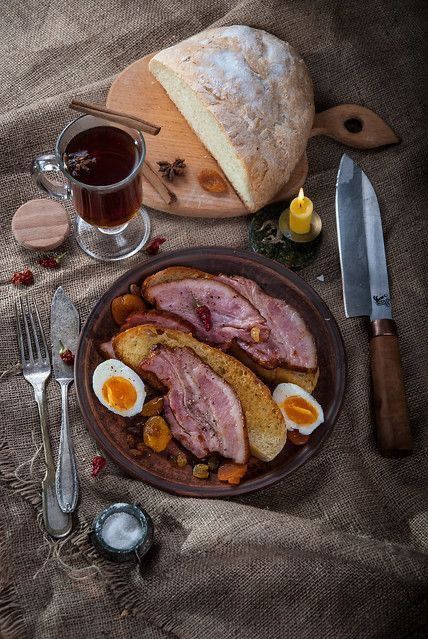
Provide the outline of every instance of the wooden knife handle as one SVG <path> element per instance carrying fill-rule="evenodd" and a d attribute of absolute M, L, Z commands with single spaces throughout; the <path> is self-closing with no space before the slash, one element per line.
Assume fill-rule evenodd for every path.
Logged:
<path fill-rule="evenodd" d="M 405 391 L 403 373 L 401 364 L 396 326 L 393 320 L 376 320 L 371 323 L 371 339 L 370 343 L 371 369 L 376 420 L 378 446 L 382 455 L 390 457 L 410 454 L 412 447 L 412 440 Z"/>
<path fill-rule="evenodd" d="M 315 114 L 311 137 L 319 135 L 325 135 L 348 146 L 361 149 L 371 149 L 386 145 L 399 143 L 400 139 L 383 119 L 368 108 L 354 104 L 342 104 Z"/>

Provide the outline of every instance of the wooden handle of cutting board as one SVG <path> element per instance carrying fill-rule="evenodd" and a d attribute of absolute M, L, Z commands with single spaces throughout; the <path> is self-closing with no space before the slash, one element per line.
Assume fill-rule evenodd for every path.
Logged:
<path fill-rule="evenodd" d="M 348 146 L 360 149 L 371 149 L 386 145 L 400 143 L 400 139 L 389 126 L 376 113 L 365 107 L 354 104 L 343 104 L 331 108 L 319 113 L 315 114 L 314 123 L 311 133 L 311 137 L 325 135 Z"/>
<path fill-rule="evenodd" d="M 412 439 L 405 393 L 404 380 L 400 356 L 398 338 L 393 320 L 375 320 L 372 324 L 372 335 L 370 343 L 371 369 L 377 431 L 377 441 L 380 452 L 385 456 L 403 456 L 409 454 L 412 449 Z"/>

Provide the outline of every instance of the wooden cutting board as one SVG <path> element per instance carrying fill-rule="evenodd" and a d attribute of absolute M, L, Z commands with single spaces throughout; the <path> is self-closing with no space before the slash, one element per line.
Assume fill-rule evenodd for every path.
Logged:
<path fill-rule="evenodd" d="M 145 135 L 147 151 L 146 158 L 153 168 L 158 169 L 156 162 L 162 160 L 173 161 L 177 158 L 184 158 L 187 165 L 186 174 L 175 179 L 173 183 L 166 181 L 167 186 L 177 195 L 177 201 L 167 205 L 152 186 L 143 177 L 143 203 L 147 206 L 173 214 L 185 216 L 219 218 L 241 216 L 249 213 L 229 183 L 227 191 L 220 194 L 209 193 L 200 186 L 198 176 L 203 169 L 212 169 L 224 176 L 217 162 L 206 149 L 158 82 L 149 71 L 148 64 L 155 52 L 138 60 L 129 66 L 114 80 L 107 97 L 107 107 L 142 118 L 161 127 L 161 132 L 157 136 Z M 399 139 L 385 122 L 369 109 L 356 105 L 341 105 L 316 114 L 311 136 L 326 135 L 346 144 L 358 148 L 373 148 L 386 144 L 397 143 Z M 308 172 L 306 152 L 295 168 L 288 182 L 272 201 L 286 200 L 295 195 L 304 183 Z"/>

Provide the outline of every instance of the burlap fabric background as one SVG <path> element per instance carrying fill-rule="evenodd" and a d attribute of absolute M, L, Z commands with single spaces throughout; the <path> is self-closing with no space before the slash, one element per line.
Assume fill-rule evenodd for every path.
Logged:
<path fill-rule="evenodd" d="M 399 329 L 415 445 L 414 455 L 404 460 L 383 460 L 375 449 L 369 399 L 367 334 L 364 320 L 344 320 L 334 217 L 334 184 L 343 147 L 324 138 L 310 142 L 307 190 L 324 220 L 325 238 L 318 262 L 302 274 L 331 307 L 343 333 L 348 359 L 347 393 L 341 417 L 324 450 L 286 481 L 252 496 L 231 501 L 202 501 L 172 497 L 126 477 L 111 463 L 96 481 L 90 478 L 90 463 L 94 450 L 72 393 L 71 414 L 81 487 L 78 529 L 66 544 L 50 546 L 36 520 L 41 505 L 38 493 L 43 466 L 38 457 L 31 472 L 29 461 L 40 444 L 39 425 L 31 389 L 19 375 L 1 378 L 1 426 L 0 635 L 5 638 L 133 637 L 172 638 L 389 637 L 421 637 L 426 619 L 428 519 L 426 454 L 423 440 L 427 406 L 426 299 L 426 194 L 422 188 L 425 159 L 422 101 L 423 51 L 421 3 L 381 0 L 366 2 L 242 0 L 154 1 L 99 0 L 52 3 L 45 0 L 5 1 L 1 9 L 1 243 L 1 279 L 8 280 L 13 271 L 34 263 L 34 257 L 16 245 L 10 233 L 10 220 L 17 206 L 35 195 L 28 168 L 35 154 L 52 149 L 57 134 L 74 115 L 66 108 L 72 94 L 102 101 L 115 75 L 138 57 L 182 39 L 209 26 L 242 23 L 263 28 L 291 42 L 304 56 L 314 79 L 318 110 L 343 102 L 363 103 L 384 117 L 404 140 L 399 146 L 370 153 L 351 152 L 373 181 L 381 204 L 391 274 L 393 306 Z M 119 500 L 139 500 L 153 516 L 159 548 L 141 579 L 127 568 L 110 566 L 94 557 L 86 540 L 87 524 L 106 504 Z M 105 265 L 90 260 L 70 241 L 63 268 L 58 273 L 34 267 L 36 282 L 31 291 L 37 299 L 47 329 L 51 294 L 60 283 L 68 291 L 85 319 L 96 300 L 119 275 L 145 257 L 140 255 L 122 264 Z M 247 247 L 247 220 L 190 221 L 152 212 L 153 233 L 168 238 L 165 250 L 209 244 Z M 19 291 L 3 281 L 0 302 L 2 371 L 18 362 L 11 309 Z M 55 450 L 58 443 L 60 408 L 58 387 L 49 383 L 50 431 Z"/>

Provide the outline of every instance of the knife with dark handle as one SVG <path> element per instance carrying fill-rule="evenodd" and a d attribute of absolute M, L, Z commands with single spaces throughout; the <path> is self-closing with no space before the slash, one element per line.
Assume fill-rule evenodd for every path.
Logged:
<path fill-rule="evenodd" d="M 68 389 L 74 378 L 73 366 L 65 362 L 61 357 L 61 351 L 68 348 L 72 353 L 76 353 L 80 324 L 78 312 L 62 287 L 58 287 L 54 295 L 51 308 L 51 325 L 52 359 L 55 378 L 61 387 L 62 409 L 60 440 L 56 477 L 56 493 L 61 510 L 66 513 L 72 513 L 76 508 L 78 496 L 78 487 L 77 472 L 70 428 L 68 408 Z"/>
<path fill-rule="evenodd" d="M 369 316 L 371 321 L 370 339 L 371 371 L 376 421 L 378 447 L 383 456 L 399 456 L 409 454 L 413 448 L 396 326 L 392 318 L 387 268 L 380 210 L 376 194 L 367 176 L 351 158 L 344 154 L 341 159 L 336 186 L 336 215 L 345 311 L 346 317 Z"/>
<path fill-rule="evenodd" d="M 370 343 L 371 369 L 379 446 L 383 454 L 406 454 L 412 450 L 412 441 L 405 392 L 404 379 L 401 362 L 398 339 L 395 322 L 391 320 L 374 320 L 371 325 L 371 339 Z"/>

